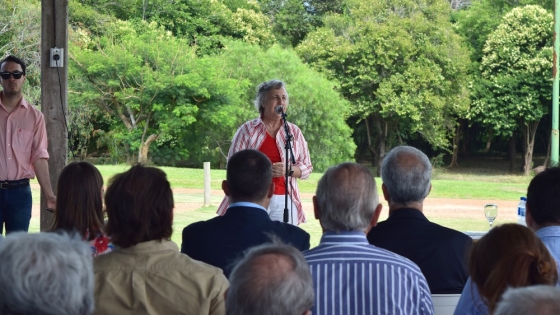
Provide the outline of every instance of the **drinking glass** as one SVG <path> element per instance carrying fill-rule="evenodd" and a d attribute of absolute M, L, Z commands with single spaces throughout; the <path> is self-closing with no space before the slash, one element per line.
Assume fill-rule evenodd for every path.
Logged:
<path fill-rule="evenodd" d="M 498 206 L 495 204 L 486 204 L 484 207 L 484 213 L 489 223 L 490 227 L 492 227 L 492 224 L 495 219 L 497 216 L 498 210 Z"/>

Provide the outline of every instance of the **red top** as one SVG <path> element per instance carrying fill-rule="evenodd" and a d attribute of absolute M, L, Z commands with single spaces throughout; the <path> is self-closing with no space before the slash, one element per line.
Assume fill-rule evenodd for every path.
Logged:
<path fill-rule="evenodd" d="M 264 154 L 269 158 L 272 163 L 282 162 L 279 150 L 277 146 L 276 140 L 266 132 L 266 136 L 262 144 L 258 150 Z M 285 185 L 285 177 L 273 177 L 272 181 L 275 183 L 275 187 L 274 194 L 277 195 L 284 195 L 286 186 Z"/>

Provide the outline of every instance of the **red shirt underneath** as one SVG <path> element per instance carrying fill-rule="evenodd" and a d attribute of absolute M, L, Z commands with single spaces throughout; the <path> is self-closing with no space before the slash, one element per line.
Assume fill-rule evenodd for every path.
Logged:
<path fill-rule="evenodd" d="M 276 144 L 276 140 L 266 132 L 266 136 L 262 144 L 258 150 L 264 154 L 270 159 L 271 163 L 282 162 L 281 158 L 280 153 Z M 272 181 L 275 183 L 275 187 L 274 194 L 277 195 L 284 195 L 286 190 L 285 181 L 285 177 L 273 177 Z"/>

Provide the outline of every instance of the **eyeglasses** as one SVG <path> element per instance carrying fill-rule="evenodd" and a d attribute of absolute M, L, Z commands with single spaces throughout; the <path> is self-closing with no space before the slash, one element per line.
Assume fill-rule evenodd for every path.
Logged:
<path fill-rule="evenodd" d="M 13 76 L 14 79 L 20 79 L 24 73 L 19 71 L 16 71 L 12 72 L 0 72 L 0 77 L 5 80 L 11 79 L 10 78 L 10 76 Z"/>

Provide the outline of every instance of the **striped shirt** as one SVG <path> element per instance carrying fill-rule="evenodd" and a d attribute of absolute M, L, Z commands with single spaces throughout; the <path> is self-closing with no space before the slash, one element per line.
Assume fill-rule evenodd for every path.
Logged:
<path fill-rule="evenodd" d="M 315 288 L 315 304 L 311 313 L 315 315 L 372 314 L 410 315 L 419 314 L 433 314 L 433 307 L 429 288 L 425 279 L 418 266 L 409 260 L 396 254 L 369 244 L 364 233 L 360 232 L 342 232 L 337 234 L 332 232 L 325 232 L 322 237 L 319 246 L 303 253 L 310 266 Z"/>
<path fill-rule="evenodd" d="M 243 124 L 237 131 L 232 141 L 228 155 L 228 159 L 236 152 L 246 149 L 253 149 L 258 150 L 264 141 L 267 133 L 266 128 L 260 117 Z M 295 160 L 295 164 L 301 171 L 301 179 L 308 178 L 313 168 L 312 166 L 307 143 L 300 129 L 295 125 L 288 122 L 289 129 L 293 137 L 292 142 L 292 147 Z M 302 206 L 297 181 L 295 177 L 289 177 L 289 188 L 290 196 L 298 211 L 298 225 L 306 221 L 305 215 Z M 284 147 L 286 140 L 286 134 L 283 126 L 278 132 L 276 139 L 276 144 L 279 150 L 282 162 L 285 162 L 285 154 Z M 228 199 L 226 195 L 218 208 L 217 213 L 220 215 L 224 215 L 228 207 Z"/>

